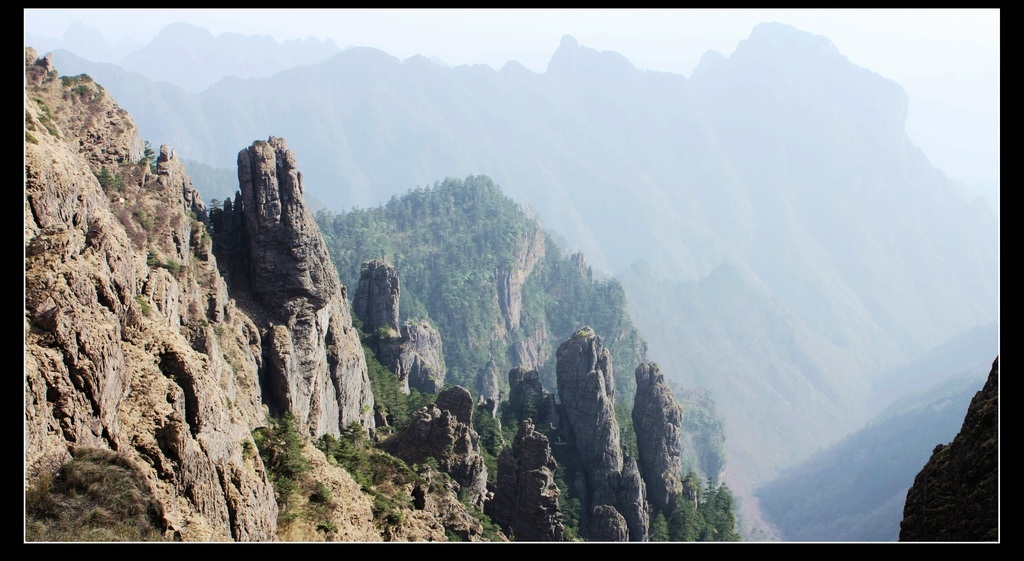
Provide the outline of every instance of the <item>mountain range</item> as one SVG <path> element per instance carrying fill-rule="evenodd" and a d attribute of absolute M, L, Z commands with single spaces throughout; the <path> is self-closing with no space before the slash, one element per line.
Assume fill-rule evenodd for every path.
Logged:
<path fill-rule="evenodd" d="M 886 374 L 954 336 L 998 319 L 998 222 L 990 209 L 932 166 L 904 132 L 909 99 L 899 85 L 850 62 L 827 39 L 777 23 L 758 25 L 729 57 L 709 51 L 691 77 L 639 70 L 618 53 L 594 51 L 566 36 L 542 74 L 510 62 L 498 71 L 482 65 L 448 68 L 419 56 L 402 61 L 375 49 L 349 48 L 317 62 L 315 55 L 287 67 L 273 52 L 262 55 L 276 74 L 221 77 L 193 51 L 149 51 L 148 61 L 168 57 L 163 68 L 210 68 L 209 85 L 161 82 L 129 65 L 93 62 L 67 51 L 55 51 L 53 62 L 68 74 L 87 73 L 105 86 L 135 118 L 144 137 L 174 146 L 180 157 L 215 168 L 233 168 L 239 147 L 270 133 L 286 137 L 303 159 L 308 195 L 335 211 L 372 205 L 442 177 L 487 174 L 512 198 L 533 207 L 545 227 L 584 252 L 594 269 L 620 279 L 636 326 L 648 343 L 650 358 L 686 367 L 669 373 L 678 383 L 709 388 L 727 421 L 728 479 L 742 494 L 867 422 L 883 405 L 897 398 Z M 212 50 L 208 35 L 180 27 L 167 30 L 167 38 L 191 32 Z M 920 384 L 938 383 L 955 372 L 939 370 L 926 374 Z"/>

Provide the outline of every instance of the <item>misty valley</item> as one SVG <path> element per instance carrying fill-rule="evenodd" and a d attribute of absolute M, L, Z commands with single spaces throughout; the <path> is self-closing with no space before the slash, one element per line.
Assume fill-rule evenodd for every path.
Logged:
<path fill-rule="evenodd" d="M 204 29 L 177 22 L 137 51 L 90 61 L 101 42 L 25 46 L 25 540 L 31 542 L 183 541 L 392 542 L 999 541 L 998 413 L 999 221 L 989 204 L 934 166 L 906 134 L 908 95 L 899 84 L 850 61 L 827 38 L 778 23 L 760 23 L 730 56 L 709 50 L 690 76 L 639 69 L 619 53 L 592 49 L 565 35 L 541 74 L 512 61 L 501 68 L 445 65 L 418 55 L 402 61 L 380 50 L 315 41 L 281 43 L 254 35 L 214 36 Z"/>

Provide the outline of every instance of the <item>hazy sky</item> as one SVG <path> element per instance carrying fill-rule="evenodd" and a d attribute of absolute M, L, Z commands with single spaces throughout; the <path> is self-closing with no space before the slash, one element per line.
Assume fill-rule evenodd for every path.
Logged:
<path fill-rule="evenodd" d="M 482 63 L 498 68 L 512 59 L 542 73 L 563 35 L 571 35 L 586 47 L 620 52 L 639 68 L 668 71 L 689 75 L 705 50 L 716 49 L 728 56 L 757 23 L 775 20 L 829 38 L 851 61 L 897 81 L 910 91 L 923 89 L 952 103 L 983 108 L 998 107 L 1000 16 L 999 9 L 613 9 L 279 9 L 269 10 L 189 9 L 25 9 L 25 32 L 59 39 L 72 21 L 79 21 L 98 30 L 114 44 L 127 38 L 144 44 L 169 22 L 183 21 L 207 27 L 214 35 L 226 32 L 270 35 L 279 40 L 305 38 L 332 39 L 341 49 L 350 45 L 375 47 L 402 59 L 417 54 L 438 58 L 451 65 Z"/>
<path fill-rule="evenodd" d="M 25 9 L 25 33 L 59 39 L 75 20 L 100 31 L 113 46 L 127 39 L 142 47 L 167 24 L 180 21 L 202 26 L 217 35 L 227 32 L 272 36 L 279 41 L 310 38 L 332 39 L 338 47 L 373 46 L 403 60 L 418 54 L 453 65 L 483 63 L 498 69 L 512 59 L 537 72 L 544 72 L 563 35 L 570 35 L 587 48 L 619 52 L 639 68 L 690 75 L 702 55 L 711 48 L 729 56 L 759 22 L 777 21 L 830 39 L 850 61 L 900 83 L 910 96 L 907 132 L 940 169 L 978 189 L 998 209 L 1000 41 L 1000 9 L 298 9 Z"/>

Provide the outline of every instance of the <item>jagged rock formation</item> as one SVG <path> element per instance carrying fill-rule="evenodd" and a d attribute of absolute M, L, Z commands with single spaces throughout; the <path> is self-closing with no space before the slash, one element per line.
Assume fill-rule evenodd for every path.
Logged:
<path fill-rule="evenodd" d="M 594 507 L 587 518 L 584 528 L 589 537 L 589 541 L 598 542 L 623 542 L 628 541 L 630 535 L 626 520 L 621 513 L 612 506 L 602 504 Z"/>
<path fill-rule="evenodd" d="M 674 397 L 657 363 L 646 363 L 638 366 L 635 373 L 637 387 L 632 412 L 632 418 L 637 441 L 639 470 L 643 477 L 652 507 L 666 512 L 675 496 L 682 491 L 681 443 L 683 415 L 681 407 Z"/>
<path fill-rule="evenodd" d="M 498 479 L 493 500 L 486 504 L 487 511 L 493 520 L 517 541 L 563 541 L 564 533 L 558 499 L 559 491 L 554 479 L 557 464 L 552 455 L 547 437 L 536 431 L 533 423 L 528 420 L 523 420 L 511 447 L 504 449 L 499 458 Z"/>
<path fill-rule="evenodd" d="M 540 373 L 535 369 L 528 369 L 522 366 L 517 366 L 509 371 L 508 375 L 509 391 L 509 397 L 505 407 L 512 417 L 524 420 L 528 418 L 533 420 L 537 425 L 559 427 L 559 415 L 554 395 L 545 391 L 540 380 Z"/>
<path fill-rule="evenodd" d="M 353 304 L 354 312 L 363 324 L 364 332 L 371 333 L 382 327 L 396 333 L 399 329 L 399 314 L 400 280 L 394 267 L 380 260 L 375 259 L 363 264 L 360 273 L 360 277 Z"/>
<path fill-rule="evenodd" d="M 407 321 L 399 328 L 399 312 L 400 282 L 395 267 L 380 260 L 372 260 L 362 264 L 354 306 L 355 313 L 362 323 L 364 331 L 377 335 L 372 345 L 374 352 L 381 363 L 398 377 L 401 391 L 408 394 L 411 387 L 425 393 L 437 393 L 444 384 L 446 371 L 440 335 L 426 320 Z"/>
<path fill-rule="evenodd" d="M 487 496 L 487 471 L 480 450 L 479 436 L 472 427 L 472 395 L 464 388 L 455 386 L 440 393 L 436 403 L 430 404 L 414 414 L 412 419 L 406 428 L 386 439 L 381 445 L 383 449 L 410 464 L 420 464 L 431 458 L 436 459 L 442 471 L 448 474 L 460 485 L 465 497 L 473 505 L 482 506 Z"/>
<path fill-rule="evenodd" d="M 373 400 L 362 347 L 351 321 L 346 288 L 341 284 L 317 226 L 303 202 L 302 174 L 297 171 L 295 155 L 281 138 L 270 137 L 268 141 L 258 141 L 238 153 L 239 192 L 233 204 L 225 206 L 217 239 L 218 256 L 225 264 L 229 282 L 259 324 L 265 353 L 265 365 L 260 377 L 265 400 L 274 415 L 289 410 L 312 437 L 328 434 L 337 436 L 342 428 L 354 422 L 373 430 Z"/>
<path fill-rule="evenodd" d="M 985 385 L 974 397 L 969 407 L 959 434 L 947 445 L 939 444 L 907 493 L 903 519 L 900 525 L 899 541 L 999 541 L 999 365 L 997 356 Z"/>
<path fill-rule="evenodd" d="M 444 384 L 446 369 L 440 335 L 426 320 L 421 321 L 406 321 L 401 328 L 401 334 L 399 338 L 380 342 L 380 354 L 381 362 L 398 376 L 402 388 L 407 394 L 410 387 L 426 393 L 437 393 Z"/>
<path fill-rule="evenodd" d="M 260 457 L 245 454 L 243 444 L 252 445 L 251 430 L 263 422 L 257 376 L 262 352 L 253 322 L 233 307 L 211 251 L 205 225 L 197 220 L 206 211 L 181 164 L 170 150 L 161 148 L 155 172 L 142 159 L 144 145 L 131 118 L 88 76 L 61 79 L 48 61 L 27 48 L 25 112 L 25 450 L 26 486 L 71 459 L 72 451 L 87 447 L 114 450 L 142 474 L 161 510 L 166 537 L 173 539 L 258 541 L 275 539 L 277 504 Z"/>
<path fill-rule="evenodd" d="M 628 456 L 624 456 L 624 466 L 618 484 L 617 508 L 625 520 L 628 528 L 630 541 L 647 541 L 650 524 L 648 509 L 649 511 L 645 482 L 640 472 L 635 458 Z"/>
<path fill-rule="evenodd" d="M 471 426 L 474 407 L 472 396 L 468 390 L 459 386 L 455 386 L 439 393 L 435 401 L 436 406 L 442 410 L 447 410 L 461 423 Z"/>
<path fill-rule="evenodd" d="M 589 326 L 583 326 L 558 348 L 556 372 L 559 398 L 562 412 L 570 432 L 570 438 L 578 457 L 583 479 L 579 482 L 583 523 L 589 539 L 603 541 L 607 538 L 621 535 L 618 519 L 628 526 L 629 541 L 646 541 L 647 525 L 636 512 L 636 505 L 642 505 L 642 510 L 646 513 L 646 501 L 643 482 L 635 468 L 635 461 L 626 471 L 620 440 L 620 433 L 614 410 L 614 382 L 611 357 L 600 339 Z M 617 511 L 618 518 L 612 515 L 602 505 Z"/>

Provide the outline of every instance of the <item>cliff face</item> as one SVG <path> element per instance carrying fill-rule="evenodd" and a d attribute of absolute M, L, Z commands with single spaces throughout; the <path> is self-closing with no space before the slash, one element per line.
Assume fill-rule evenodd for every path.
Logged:
<path fill-rule="evenodd" d="M 487 503 L 487 510 L 492 519 L 518 541 L 563 541 L 564 533 L 558 499 L 560 493 L 553 477 L 558 465 L 552 456 L 548 438 L 536 431 L 533 423 L 524 419 L 511 446 L 503 451 L 499 457 L 498 480 L 493 501 Z"/>
<path fill-rule="evenodd" d="M 683 413 L 679 404 L 675 399 L 657 363 L 646 363 L 638 366 L 635 373 L 637 387 L 632 412 L 632 418 L 637 441 L 639 468 L 643 476 L 652 506 L 666 512 L 675 496 L 682 492 L 681 444 Z"/>
<path fill-rule="evenodd" d="M 605 349 L 601 339 L 589 326 L 580 329 L 557 349 L 557 382 L 562 414 L 566 421 L 582 469 L 583 479 L 579 483 L 584 523 L 591 539 L 603 540 L 612 536 L 621 536 L 619 518 L 628 528 L 628 540 L 633 541 L 646 541 L 647 534 L 645 490 L 634 461 L 624 462 L 620 440 L 620 432 L 614 409 L 614 382 L 610 352 Z M 613 515 L 601 506 L 612 508 L 617 516 Z"/>
<path fill-rule="evenodd" d="M 974 397 L 969 407 L 960 432 L 949 445 L 938 445 L 908 491 L 904 511 L 904 517 L 900 525 L 899 541 L 999 541 L 999 366 L 997 357 L 984 387 Z"/>
<path fill-rule="evenodd" d="M 407 395 L 411 387 L 423 392 L 437 393 L 444 384 L 446 370 L 440 334 L 426 320 L 408 321 L 399 327 L 400 280 L 395 267 L 380 260 L 372 260 L 361 265 L 359 282 L 354 304 L 354 311 L 363 324 L 365 332 L 377 335 L 371 346 L 380 362 L 398 377 L 400 389 Z"/>
<path fill-rule="evenodd" d="M 139 163 L 144 147 L 133 120 L 89 77 L 60 78 L 47 59 L 38 59 L 31 49 L 26 51 L 25 234 L 25 441 L 26 486 L 69 460 L 74 450 L 89 448 L 113 449 L 142 473 L 162 511 L 160 525 L 166 537 L 187 540 L 275 540 L 277 510 L 274 493 L 260 458 L 243 451 L 253 444 L 250 431 L 263 421 L 257 375 L 262 353 L 253 323 L 234 308 L 212 255 L 205 225 L 196 219 L 206 212 L 174 152 L 162 148 L 155 171 Z"/>
<path fill-rule="evenodd" d="M 313 438 L 326 434 L 337 436 L 344 427 L 355 421 L 367 429 L 373 429 L 373 398 L 361 343 L 352 325 L 346 289 L 339 280 L 315 221 L 304 206 L 302 176 L 297 170 L 295 156 L 283 139 L 271 137 L 268 141 L 257 141 L 237 155 L 240 191 L 232 205 L 225 205 L 217 234 L 217 252 L 223 263 L 232 287 L 260 327 L 266 363 L 261 375 L 264 399 L 274 415 L 290 410 Z"/>
<path fill-rule="evenodd" d="M 397 332 L 399 328 L 399 314 L 400 280 L 394 267 L 382 261 L 374 259 L 363 264 L 353 304 L 355 314 L 362 321 L 365 332 L 372 333 L 382 327 Z"/>

